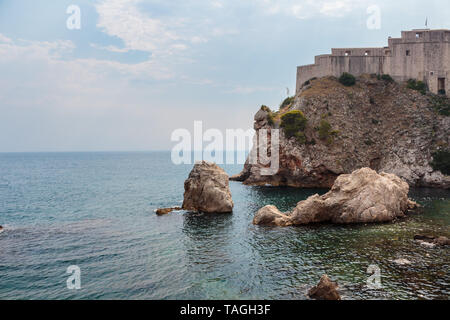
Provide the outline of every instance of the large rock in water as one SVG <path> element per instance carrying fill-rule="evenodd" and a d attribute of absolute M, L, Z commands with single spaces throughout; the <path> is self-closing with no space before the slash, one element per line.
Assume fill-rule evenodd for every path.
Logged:
<path fill-rule="evenodd" d="M 185 190 L 184 197 L 184 201 L 182 207 L 185 210 L 196 211 L 210 213 L 231 213 L 233 208 L 233 203 L 229 186 L 229 178 L 223 169 L 213 163 L 203 161 L 195 164 L 189 176 L 184 185 Z"/>
<path fill-rule="evenodd" d="M 255 216 L 253 222 L 255 224 L 281 226 L 298 225 L 321 222 L 344 223 L 342 224 L 355 223 L 386 222 L 402 216 L 409 210 L 414 208 L 418 205 L 408 199 L 409 185 L 404 181 L 395 175 L 384 173 L 379 174 L 375 171 L 368 168 L 362 168 L 350 174 L 345 174 L 338 177 L 330 191 L 321 197 L 317 194 L 303 201 L 299 202 L 292 212 L 284 214 L 272 206 L 267 206 L 259 210 Z"/>

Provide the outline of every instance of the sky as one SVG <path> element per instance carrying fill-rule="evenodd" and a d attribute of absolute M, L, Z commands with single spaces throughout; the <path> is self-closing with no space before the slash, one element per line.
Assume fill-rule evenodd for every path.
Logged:
<path fill-rule="evenodd" d="M 424 27 L 426 18 L 430 29 L 450 28 L 450 2 L 446 0 L 295 0 L 210 0 L 206 1 L 186 0 L 92 0 L 0 0 L 0 152 L 120 151 L 169 150 L 177 143 L 171 141 L 171 132 L 184 127 L 192 132 L 196 120 L 203 121 L 204 130 L 209 128 L 246 130 L 253 127 L 253 116 L 263 103 L 276 110 L 289 91 L 294 94 L 296 66 L 313 63 L 315 55 L 329 53 L 332 47 L 369 47 L 386 46 L 388 36 L 399 37 L 400 31 Z M 68 28 L 67 23 L 74 15 L 66 10 L 73 4 L 80 9 L 80 29 Z M 373 16 L 373 5 L 380 10 L 379 27 L 368 27 L 367 21 Z"/>

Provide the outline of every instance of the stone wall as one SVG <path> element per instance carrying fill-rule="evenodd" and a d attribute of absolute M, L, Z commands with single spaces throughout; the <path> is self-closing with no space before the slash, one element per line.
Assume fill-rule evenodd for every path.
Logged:
<path fill-rule="evenodd" d="M 438 93 L 439 85 L 439 79 L 443 79 L 446 94 L 450 96 L 450 30 L 415 30 L 411 31 L 402 31 L 402 38 L 388 38 L 389 47 L 379 48 L 332 48 L 332 54 L 315 56 L 315 64 L 297 67 L 297 84 L 296 89 L 298 93 L 307 80 L 315 77 L 334 76 L 338 77 L 345 71 L 357 76 L 364 74 L 388 74 L 398 81 L 405 81 L 412 78 L 427 82 L 431 92 Z"/>

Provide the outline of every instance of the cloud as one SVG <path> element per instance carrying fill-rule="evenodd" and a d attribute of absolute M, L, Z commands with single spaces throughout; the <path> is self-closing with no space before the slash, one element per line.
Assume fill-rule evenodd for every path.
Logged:
<path fill-rule="evenodd" d="M 280 0 L 255 0 L 257 5 L 258 5 L 262 8 L 263 12 L 269 15 L 282 14 L 294 17 L 300 19 L 308 19 L 319 16 L 332 17 L 342 17 L 357 9 L 368 5 L 370 3 L 366 0 L 304 0 L 300 1 Z"/>
<path fill-rule="evenodd" d="M 150 52 L 154 58 L 174 55 L 179 51 L 186 49 L 186 43 L 198 38 L 196 38 L 181 31 L 189 28 L 186 18 L 168 17 L 164 19 L 151 18 L 145 15 L 138 7 L 140 0 L 109 0 L 100 2 L 96 5 L 96 9 L 99 15 L 99 20 L 97 26 L 107 34 L 122 39 L 127 50 L 137 50 Z"/>
<path fill-rule="evenodd" d="M 12 43 L 12 40 L 9 38 L 1 34 L 0 35 L 0 42 L 7 43 Z"/>
<path fill-rule="evenodd" d="M 0 34 L 0 65 L 4 71 L 11 69 L 8 79 L 2 76 L 1 80 L 3 84 L 0 88 L 0 98 L 8 98 L 8 104 L 22 104 L 36 105 L 35 97 L 39 96 L 39 101 L 45 102 L 49 105 L 62 106 L 73 106 L 81 109 L 87 103 L 79 104 L 81 97 L 85 97 L 87 101 L 94 101 L 97 106 L 117 105 L 112 99 L 110 93 L 122 90 L 132 89 L 130 83 L 140 79 L 153 79 L 161 81 L 171 79 L 175 76 L 170 70 L 151 61 L 147 61 L 135 64 L 127 64 L 114 61 L 87 58 L 82 59 L 76 58 L 66 59 L 66 56 L 74 50 L 75 46 L 72 41 L 35 41 L 19 40 L 13 41 Z M 28 93 L 24 95 L 14 95 L 22 91 Z"/>

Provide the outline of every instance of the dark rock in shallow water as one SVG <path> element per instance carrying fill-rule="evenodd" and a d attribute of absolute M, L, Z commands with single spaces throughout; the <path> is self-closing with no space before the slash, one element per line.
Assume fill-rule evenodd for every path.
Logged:
<path fill-rule="evenodd" d="M 434 236 L 422 235 L 415 235 L 414 238 L 414 240 L 418 240 L 432 242 L 435 238 Z"/>
<path fill-rule="evenodd" d="M 169 213 L 173 211 L 178 211 L 183 209 L 180 207 L 173 207 L 171 208 L 161 208 L 156 210 L 156 214 L 159 215 L 164 215 Z"/>
<path fill-rule="evenodd" d="M 445 245 L 450 245 L 450 239 L 446 238 L 448 237 L 442 236 L 438 237 L 426 235 L 415 235 L 414 237 L 414 241 L 415 240 L 422 244 L 426 243 L 431 244 L 444 246 Z"/>
<path fill-rule="evenodd" d="M 437 238 L 434 240 L 434 244 L 435 243 L 439 245 L 450 245 L 450 239 L 449 239 L 446 237 L 442 236 Z"/>
<path fill-rule="evenodd" d="M 314 287 L 309 290 L 308 294 L 310 298 L 318 300 L 341 300 L 341 298 L 337 290 L 338 286 L 337 282 L 332 282 L 326 274 L 321 277 L 321 278 L 317 286 Z"/>

